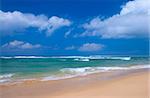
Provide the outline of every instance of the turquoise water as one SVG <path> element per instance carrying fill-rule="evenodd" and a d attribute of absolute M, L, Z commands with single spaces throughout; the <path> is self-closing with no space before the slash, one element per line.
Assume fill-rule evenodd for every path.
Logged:
<path fill-rule="evenodd" d="M 132 66 L 139 65 L 138 68 L 145 68 L 144 64 L 145 65 L 148 65 L 149 63 L 149 58 L 147 57 L 85 57 L 77 56 L 75 57 L 1 57 L 0 62 L 0 81 L 1 83 L 6 82 L 23 80 L 24 79 L 34 79 L 38 78 L 45 79 L 56 79 L 64 77 L 71 76 L 79 75 L 92 72 L 100 72 L 112 70 L 122 70 L 124 69 L 137 68 Z"/>

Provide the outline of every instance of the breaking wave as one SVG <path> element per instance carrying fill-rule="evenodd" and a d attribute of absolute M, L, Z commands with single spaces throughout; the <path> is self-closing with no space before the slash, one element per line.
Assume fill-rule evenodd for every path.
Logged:
<path fill-rule="evenodd" d="M 82 61 L 87 62 L 91 60 L 87 58 L 86 58 L 75 58 L 74 61 Z"/>
<path fill-rule="evenodd" d="M 75 68 L 65 68 L 60 70 L 61 72 L 65 74 L 66 75 L 59 77 L 61 76 L 50 75 L 52 76 L 43 77 L 41 81 L 56 80 L 70 78 L 80 76 L 82 76 L 94 73 L 103 72 L 115 71 L 120 70 L 125 70 L 140 69 L 147 69 L 148 68 L 149 70 L 150 66 L 148 65 L 144 65 L 142 66 L 137 66 L 123 67 L 89 67 Z"/>
<path fill-rule="evenodd" d="M 115 56 L 117 57 L 113 56 L 60 56 L 56 57 L 52 57 L 55 58 L 71 58 L 75 60 L 76 61 L 89 61 L 93 59 L 104 59 L 117 60 L 131 60 L 131 57 L 121 57 Z"/>
<path fill-rule="evenodd" d="M 15 75 L 13 74 L 2 74 L 4 75 L 0 75 L 0 83 L 2 83 L 6 82 L 11 81 L 11 78 Z"/>
<path fill-rule="evenodd" d="M 1 58 L 5 59 L 18 58 L 24 58 L 22 59 L 31 58 L 65 58 L 66 59 L 71 58 L 75 60 L 76 61 L 89 61 L 93 59 L 104 59 L 117 60 L 131 60 L 131 57 L 125 57 L 111 56 L 54 56 L 50 57 L 40 56 L 17 56 L 11 57 L 4 56 L 0 57 Z"/>
<path fill-rule="evenodd" d="M 89 67 L 75 68 L 66 68 L 59 70 L 65 73 L 79 74 L 77 73 L 81 74 L 84 73 L 99 72 L 103 72 L 117 70 L 126 70 L 139 69 L 150 68 L 150 65 L 145 65 L 141 66 L 143 65 L 139 65 L 137 66 L 123 67 Z"/>

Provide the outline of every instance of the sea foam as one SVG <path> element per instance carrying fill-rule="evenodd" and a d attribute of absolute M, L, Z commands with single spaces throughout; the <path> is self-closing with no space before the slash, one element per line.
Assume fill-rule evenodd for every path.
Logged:
<path fill-rule="evenodd" d="M 54 56 L 50 57 L 42 56 L 11 56 L 13 57 L 1 56 L 0 58 L 7 59 L 17 58 L 18 59 L 24 59 L 28 58 L 26 59 L 30 58 L 34 59 L 35 58 L 65 58 L 66 59 L 71 58 L 75 60 L 76 61 L 89 61 L 93 59 L 103 59 L 118 60 L 131 60 L 131 57 L 125 57 L 111 56 L 101 56 L 97 55 L 99 56 Z"/>
<path fill-rule="evenodd" d="M 13 74 L 2 74 L 4 75 L 0 75 L 0 83 L 3 83 L 11 81 L 11 78 L 15 75 Z"/>
<path fill-rule="evenodd" d="M 10 78 L 15 74 L 2 74 L 4 75 L 0 75 L 0 79 L 5 78 Z"/>
<path fill-rule="evenodd" d="M 69 78 L 71 78 L 79 76 L 83 76 L 94 73 L 103 72 L 114 71 L 125 70 L 140 69 L 145 69 L 145 68 L 147 69 L 148 68 L 149 70 L 150 66 L 150 65 L 144 65 L 140 66 L 142 65 L 136 65 L 138 66 L 123 67 L 89 67 L 75 68 L 66 68 L 59 70 L 65 74 L 64 76 L 59 76 L 55 75 L 44 77 L 40 80 L 42 81 L 55 80 L 57 80 Z"/>
<path fill-rule="evenodd" d="M 59 70 L 62 71 L 64 73 L 71 73 L 69 74 L 73 73 L 71 74 L 79 73 L 79 74 L 83 73 L 98 72 L 103 72 L 117 70 L 126 70 L 139 69 L 150 68 L 150 65 L 139 65 L 135 66 L 123 67 L 88 67 L 74 68 L 66 68 Z"/>

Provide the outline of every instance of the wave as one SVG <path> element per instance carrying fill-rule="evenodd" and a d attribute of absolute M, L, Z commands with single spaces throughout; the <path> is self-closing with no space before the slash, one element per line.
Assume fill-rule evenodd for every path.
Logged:
<path fill-rule="evenodd" d="M 145 65 L 141 66 L 137 66 L 123 67 L 89 67 L 75 68 L 66 68 L 59 70 L 65 75 L 63 76 L 52 75 L 50 76 L 44 77 L 40 80 L 43 81 L 54 80 L 58 80 L 62 79 L 71 78 L 79 76 L 83 76 L 94 73 L 103 72 L 115 71 L 124 70 L 140 69 L 145 69 L 145 68 L 147 69 L 148 68 L 149 70 L 150 66 L 148 65 Z"/>
<path fill-rule="evenodd" d="M 0 79 L 7 78 L 12 78 L 10 77 L 14 76 L 14 74 L 2 74 L 4 75 L 0 75 Z"/>
<path fill-rule="evenodd" d="M 0 58 L 5 59 L 10 59 L 14 57 L 2 57 L 4 56 L 0 57 Z"/>
<path fill-rule="evenodd" d="M 117 60 L 131 60 L 131 57 L 119 57 L 115 56 L 117 57 L 113 56 L 91 56 L 88 58 L 93 59 L 104 59 Z"/>
<path fill-rule="evenodd" d="M 14 57 L 1 56 L 0 58 L 7 59 L 18 58 L 22 58 L 24 59 L 29 58 L 33 58 L 31 59 L 36 58 L 60 58 L 69 59 L 70 58 L 75 60 L 76 61 L 87 61 L 95 59 L 104 59 L 108 60 L 106 59 L 115 60 L 131 60 L 131 57 L 125 57 L 111 56 L 54 56 L 50 57 L 42 56 L 12 56 Z"/>
<path fill-rule="evenodd" d="M 136 66 L 120 67 L 88 67 L 72 68 L 64 68 L 59 70 L 59 71 L 61 74 L 62 75 L 52 74 L 52 75 L 39 78 L 36 79 L 36 78 L 23 79 L 19 80 L 21 79 L 17 80 L 13 80 L 13 78 L 14 74 L 6 74 L 0 75 L 0 83 L 9 83 L 13 81 L 14 82 L 22 82 L 30 80 L 38 80 L 43 81 L 54 80 L 58 80 L 62 79 L 71 78 L 79 76 L 83 76 L 94 73 L 103 72 L 119 71 L 127 70 L 138 69 L 150 69 L 150 65 L 136 65 Z"/>
<path fill-rule="evenodd" d="M 0 75 L 0 83 L 3 83 L 11 81 L 11 78 L 15 75 L 13 74 L 2 74 L 4 75 Z"/>
<path fill-rule="evenodd" d="M 91 60 L 87 58 L 77 58 L 73 60 L 76 61 L 82 61 L 87 62 Z"/>
<path fill-rule="evenodd" d="M 141 66 L 143 65 L 139 65 L 137 66 L 123 67 L 89 67 L 75 68 L 66 68 L 59 70 L 64 73 L 77 74 L 87 73 L 96 72 L 103 72 L 117 70 L 126 70 L 139 69 L 150 68 L 150 65 L 145 65 Z"/>
<path fill-rule="evenodd" d="M 51 57 L 54 58 L 70 58 L 75 60 L 76 61 L 85 61 L 83 60 L 88 61 L 94 59 L 104 59 L 117 60 L 131 60 L 131 57 L 127 56 L 128 57 L 124 57 L 112 56 L 60 56 L 56 57 Z"/>

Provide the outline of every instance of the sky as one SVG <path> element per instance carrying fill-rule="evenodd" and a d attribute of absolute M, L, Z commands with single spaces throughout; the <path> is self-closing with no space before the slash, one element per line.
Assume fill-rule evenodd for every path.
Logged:
<path fill-rule="evenodd" d="M 0 5 L 0 56 L 25 55 L 35 55 L 48 56 L 71 55 L 149 55 L 149 39 L 150 7 L 150 0 L 1 0 Z"/>

